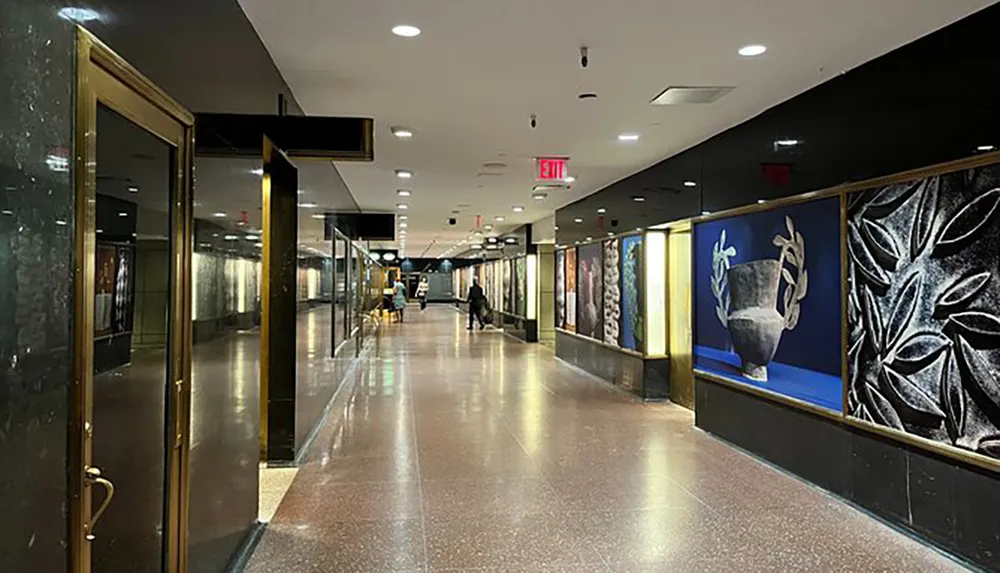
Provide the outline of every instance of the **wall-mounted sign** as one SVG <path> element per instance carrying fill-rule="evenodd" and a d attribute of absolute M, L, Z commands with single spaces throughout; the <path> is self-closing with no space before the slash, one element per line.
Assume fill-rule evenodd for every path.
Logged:
<path fill-rule="evenodd" d="M 568 158 L 551 158 L 539 157 L 535 159 L 536 165 L 536 180 L 541 181 L 564 181 L 568 175 L 567 165 L 568 163 Z"/>

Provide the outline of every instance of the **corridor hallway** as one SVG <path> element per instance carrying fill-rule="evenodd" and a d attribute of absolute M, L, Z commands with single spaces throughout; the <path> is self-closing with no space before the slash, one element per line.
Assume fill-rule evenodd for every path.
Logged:
<path fill-rule="evenodd" d="M 557 361 L 548 349 L 524 344 L 495 331 L 466 332 L 465 317 L 448 308 L 430 307 L 422 314 L 411 306 L 405 325 L 386 324 L 378 345 L 341 392 L 331 420 L 322 430 L 246 569 L 251 573 L 453 572 L 522 573 L 800 571 L 835 572 L 964 570 L 954 562 L 814 488 L 769 467 L 694 428 L 692 413 L 674 405 L 643 404 Z"/>

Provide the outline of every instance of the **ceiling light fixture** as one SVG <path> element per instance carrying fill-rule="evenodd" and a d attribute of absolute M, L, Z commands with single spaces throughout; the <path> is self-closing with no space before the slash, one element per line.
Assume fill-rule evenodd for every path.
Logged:
<path fill-rule="evenodd" d="M 486 230 L 489 231 L 493 229 L 493 225 L 489 224 L 487 224 L 482 227 Z M 477 233 L 478 235 L 482 235 L 482 233 Z"/>
<path fill-rule="evenodd" d="M 566 183 L 572 183 L 576 181 L 576 178 L 573 176 L 567 176 L 562 180 Z"/>
<path fill-rule="evenodd" d="M 643 196 L 633 196 L 632 199 L 635 202 L 643 202 L 645 201 L 645 197 Z"/>
<path fill-rule="evenodd" d="M 391 130 L 392 134 L 398 138 L 403 139 L 408 139 L 413 137 L 413 133 L 410 129 L 396 126 L 398 127 L 392 127 Z"/>
<path fill-rule="evenodd" d="M 124 218 L 128 217 L 128 213 L 126 212 L 119 212 L 118 215 L 119 217 Z"/>
<path fill-rule="evenodd" d="M 777 147 L 790 147 L 798 145 L 800 141 L 796 139 L 783 139 L 777 140 L 773 144 Z"/>
<path fill-rule="evenodd" d="M 392 33 L 396 35 L 401 37 L 410 38 L 415 37 L 421 34 L 421 30 L 415 26 L 409 25 L 398 25 L 392 28 Z"/>
<path fill-rule="evenodd" d="M 554 230 L 557 231 L 559 230 L 559 226 L 557 224 L 555 227 L 554 225 Z"/>
<path fill-rule="evenodd" d="M 130 185 L 127 189 L 129 193 L 138 193 L 140 189 L 139 188 L 139 187 L 134 185 Z"/>
<path fill-rule="evenodd" d="M 767 201 L 764 199 L 758 199 L 757 202 L 759 204 L 763 204 Z"/>
<path fill-rule="evenodd" d="M 408 205 L 404 203 L 399 203 L 401 204 L 397 204 L 397 209 L 402 210 L 406 210 L 408 209 Z"/>
<path fill-rule="evenodd" d="M 753 57 L 758 56 L 764 54 L 767 50 L 766 46 L 761 45 L 757 44 L 751 44 L 753 45 L 748 45 L 741 48 L 738 50 L 739 55 L 746 57 Z"/>
<path fill-rule="evenodd" d="M 574 222 L 578 224 L 582 224 L 584 221 L 584 219 L 582 218 L 576 218 L 575 217 Z"/>
<path fill-rule="evenodd" d="M 298 207 L 303 208 L 309 209 L 317 207 L 317 204 L 312 202 L 306 202 L 304 203 L 300 203 Z"/>
<path fill-rule="evenodd" d="M 706 210 L 707 211 L 702 211 L 702 216 L 707 216 L 711 215 L 711 212 Z"/>
<path fill-rule="evenodd" d="M 536 200 L 544 200 L 548 197 L 547 193 L 541 192 L 533 192 L 532 194 L 532 198 Z"/>
<path fill-rule="evenodd" d="M 83 23 L 94 21 L 103 21 L 103 16 L 98 12 L 88 8 L 72 7 L 63 7 L 58 12 L 58 16 L 74 22 Z"/>
<path fill-rule="evenodd" d="M 217 212 L 212 215 L 216 218 L 224 218 L 227 216 L 226 213 L 222 212 Z"/>
<path fill-rule="evenodd" d="M 406 215 L 399 215 L 398 217 L 400 221 L 406 221 L 408 218 L 408 216 Z"/>
<path fill-rule="evenodd" d="M 251 170 L 252 175 L 261 176 L 264 174 L 264 170 L 261 168 L 256 168 Z"/>
<path fill-rule="evenodd" d="M 977 151 L 983 152 L 987 152 L 995 150 L 995 146 L 991 145 L 982 145 L 977 147 Z"/>
<path fill-rule="evenodd" d="M 410 179 L 413 175 L 412 171 L 404 169 L 397 169 L 395 172 L 396 176 L 401 179 Z"/>
<path fill-rule="evenodd" d="M 607 210 L 605 210 L 607 209 L 602 207 L 597 210 L 598 215 L 599 214 L 605 214 Z"/>
<path fill-rule="evenodd" d="M 498 216 L 494 218 L 496 222 L 504 222 L 505 220 L 506 219 L 502 216 Z"/>
<path fill-rule="evenodd" d="M 313 217 L 311 218 L 318 220 L 325 220 L 326 216 L 322 214 L 315 214 L 311 216 Z"/>
<path fill-rule="evenodd" d="M 697 185 L 696 181 L 690 180 L 686 180 L 688 181 L 684 181 L 683 185 L 687 187 L 696 187 Z"/>
<path fill-rule="evenodd" d="M 408 224 L 404 222 L 400 223 L 400 228 L 403 229 L 407 228 L 408 226 Z"/>
<path fill-rule="evenodd" d="M 411 196 L 411 191 L 403 189 L 400 189 L 396 192 L 398 196 L 403 197 L 407 197 Z"/>
<path fill-rule="evenodd" d="M 624 142 L 634 142 L 639 140 L 640 138 L 639 134 L 631 133 L 623 133 L 618 136 L 618 140 Z"/>
<path fill-rule="evenodd" d="M 517 213 L 521 213 L 526 209 L 522 206 L 515 206 L 513 207 L 512 208 L 513 212 Z"/>

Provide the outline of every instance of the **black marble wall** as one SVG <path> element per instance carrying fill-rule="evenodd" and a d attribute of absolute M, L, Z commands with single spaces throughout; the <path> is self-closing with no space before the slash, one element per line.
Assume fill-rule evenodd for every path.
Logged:
<path fill-rule="evenodd" d="M 69 162 L 71 157 L 74 66 L 74 38 L 72 26 L 56 14 L 62 4 L 45 0 L 5 0 L 0 3 L 0 225 L 0 462 L 0 503 L 4 517 L 0 522 L 0 571 L 65 571 L 67 566 L 67 517 L 68 511 L 67 434 L 72 376 L 71 338 L 73 199 Z"/>
<path fill-rule="evenodd" d="M 669 359 L 649 359 L 623 352 L 577 335 L 570 334 L 556 329 L 556 356 L 572 365 L 598 377 L 646 400 L 669 400 Z"/>
<path fill-rule="evenodd" d="M 993 38 L 1000 23 L 1000 5 L 993 6 L 826 82 L 692 148 L 611 185 L 557 212 L 557 243 L 565 245 L 602 231 L 620 232 L 750 204 L 944 162 L 975 154 L 980 146 L 1000 146 L 1000 115 L 995 113 L 991 74 L 1000 52 Z M 631 199 L 638 194 L 647 199 L 639 204 Z M 596 212 L 599 207 L 608 209 L 603 218 Z M 684 187 L 684 181 L 695 181 L 696 187 Z M 575 225 L 577 216 L 585 221 Z M 795 145 L 779 144 L 795 140 Z"/>
<path fill-rule="evenodd" d="M 977 467 L 893 441 L 839 422 L 761 398 L 708 380 L 698 379 L 696 383 L 696 426 L 749 451 L 915 534 L 926 538 L 946 550 L 992 571 L 1000 569 L 1000 538 L 997 534 L 996 516 L 1000 508 L 1000 495 L 995 474 Z"/>

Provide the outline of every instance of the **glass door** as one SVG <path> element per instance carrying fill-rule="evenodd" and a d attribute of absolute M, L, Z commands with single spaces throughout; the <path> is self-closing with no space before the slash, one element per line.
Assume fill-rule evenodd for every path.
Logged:
<path fill-rule="evenodd" d="M 74 422 L 71 431 L 72 478 L 71 533 L 74 573 L 172 573 L 185 570 L 188 430 L 190 395 L 190 210 L 192 116 L 84 30 L 79 31 L 78 58 L 75 245 L 76 265 L 74 322 L 75 360 Z"/>

